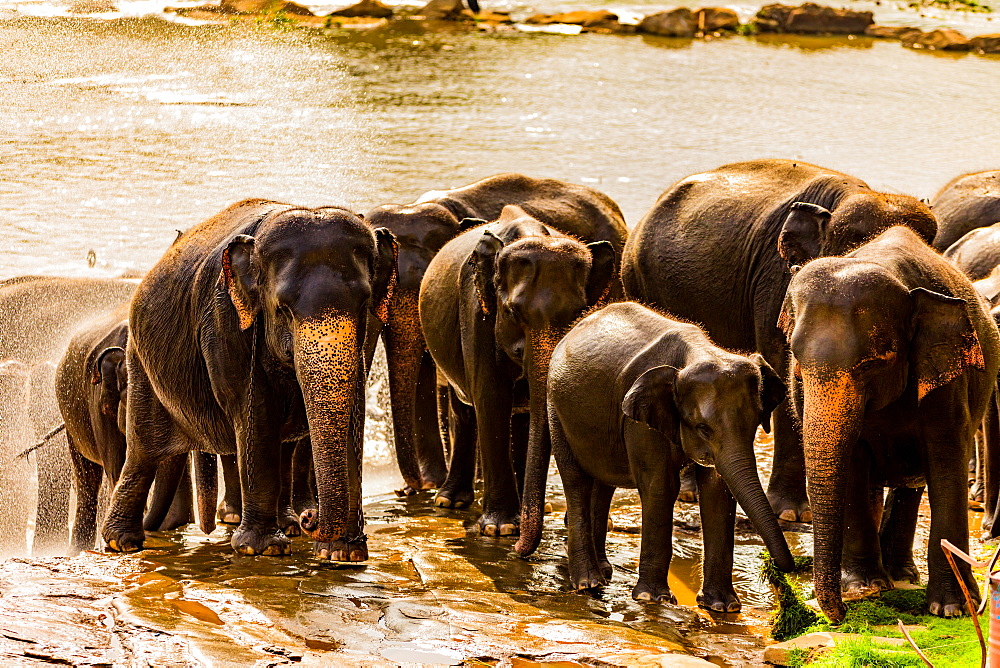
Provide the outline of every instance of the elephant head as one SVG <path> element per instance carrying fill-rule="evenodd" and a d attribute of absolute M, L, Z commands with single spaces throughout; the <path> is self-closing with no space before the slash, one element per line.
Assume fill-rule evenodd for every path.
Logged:
<path fill-rule="evenodd" d="M 318 542 L 327 543 L 344 538 L 353 520 L 360 515 L 360 443 L 363 414 L 363 386 L 366 374 L 363 350 L 370 317 L 385 322 L 396 274 L 396 244 L 390 230 L 369 227 L 361 217 L 341 208 L 283 210 L 262 220 L 253 236 L 237 235 L 222 254 L 222 278 L 238 317 L 238 327 L 245 330 L 254 325 L 263 329 L 263 348 L 257 354 L 293 371 L 303 398 L 313 451 L 319 500 L 318 518 L 305 530 Z"/>
<path fill-rule="evenodd" d="M 937 232 L 937 222 L 929 207 L 921 201 L 909 196 L 877 193 L 868 191 L 854 194 L 844 199 L 832 212 L 819 205 L 800 201 L 792 203 L 783 224 L 778 243 L 779 252 L 789 265 L 801 265 L 815 257 L 841 255 L 861 246 L 888 228 L 899 225 L 912 229 L 929 244 Z"/>
<path fill-rule="evenodd" d="M 753 446 L 758 424 L 769 433 L 771 412 L 786 398 L 785 384 L 758 353 L 749 358 L 733 355 L 726 359 L 698 362 L 679 369 L 668 364 L 647 369 L 631 386 L 622 401 L 621 410 L 631 419 L 644 424 L 681 446 L 686 455 L 701 466 L 715 467 L 759 533 L 779 568 L 787 572 L 795 569 L 792 556 L 760 483 Z"/>
<path fill-rule="evenodd" d="M 813 513 L 815 549 L 815 588 L 820 605 L 831 621 L 840 621 L 846 612 L 841 595 L 841 558 L 843 542 L 843 515 L 847 469 L 867 411 L 878 411 L 909 391 L 918 403 L 930 392 L 960 376 L 969 367 L 985 369 L 982 349 L 964 300 L 921 288 L 909 289 L 884 267 L 858 258 L 821 258 L 802 267 L 791 279 L 779 323 L 791 345 L 794 401 L 802 420 L 808 492 Z"/>
<path fill-rule="evenodd" d="M 530 420 L 528 451 L 522 503 L 521 536 L 515 548 L 521 554 L 531 553 L 540 538 L 546 478 L 551 448 L 548 433 L 546 385 L 550 359 L 555 346 L 577 318 L 604 295 L 617 271 L 616 254 L 610 243 L 603 241 L 586 244 L 550 230 L 516 207 L 506 207 L 501 215 L 496 234 L 488 228 L 484 231 L 469 259 L 479 306 L 483 316 L 494 318 L 496 340 L 499 347 L 522 371 L 528 383 Z"/>
<path fill-rule="evenodd" d="M 424 488 L 414 442 L 414 416 L 419 368 L 426 348 L 422 333 L 417 303 L 421 281 L 432 258 L 449 240 L 465 229 L 484 222 L 477 219 L 459 220 L 452 211 L 438 203 L 425 202 L 409 205 L 382 205 L 370 211 L 364 216 L 371 226 L 388 228 L 395 236 L 398 247 L 398 268 L 397 283 L 387 307 L 388 319 L 383 334 L 387 360 L 396 455 L 405 484 L 413 490 Z"/>
<path fill-rule="evenodd" d="M 115 421 L 121 433 L 125 434 L 126 400 L 124 402 L 128 381 L 125 350 L 119 346 L 112 346 L 101 351 L 95 360 L 90 379 L 91 384 L 99 386 L 99 405 L 101 413 Z"/>

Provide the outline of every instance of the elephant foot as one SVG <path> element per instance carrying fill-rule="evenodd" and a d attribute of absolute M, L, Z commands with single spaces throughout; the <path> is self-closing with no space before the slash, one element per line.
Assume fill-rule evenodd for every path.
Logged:
<path fill-rule="evenodd" d="M 893 589 L 892 580 L 884 568 L 879 564 L 867 564 L 858 563 L 844 565 L 841 581 L 841 589 L 847 598 L 866 594 L 874 590 L 885 591 Z"/>
<path fill-rule="evenodd" d="M 733 613 L 741 611 L 741 603 L 731 583 L 727 586 L 716 587 L 710 586 L 703 586 L 702 590 L 697 596 L 697 602 L 699 606 L 716 612 L 725 613 Z"/>
<path fill-rule="evenodd" d="M 145 532 L 141 530 L 117 530 L 113 528 L 105 528 L 102 534 L 107 550 L 113 552 L 127 553 L 136 552 L 144 549 Z"/>
<path fill-rule="evenodd" d="M 482 534 L 490 537 L 507 536 L 515 536 L 519 534 L 519 515 L 515 514 L 500 512 L 484 512 L 477 522 Z"/>
<path fill-rule="evenodd" d="M 610 562 L 605 558 L 598 558 L 598 567 L 603 577 L 606 581 L 610 582 L 613 576 L 613 568 Z"/>
<path fill-rule="evenodd" d="M 402 498 L 415 495 L 418 493 L 418 489 L 423 486 L 419 484 L 417 488 L 410 485 L 405 485 L 400 489 L 393 490 L 397 497 Z"/>
<path fill-rule="evenodd" d="M 278 511 L 277 524 L 286 536 L 293 537 L 302 535 L 298 516 L 291 507 Z"/>
<path fill-rule="evenodd" d="M 318 559 L 339 562 L 362 562 L 369 559 L 366 536 L 352 540 L 340 540 L 329 542 L 315 542 L 315 554 Z"/>
<path fill-rule="evenodd" d="M 967 613 L 967 606 L 965 598 L 958 584 L 950 570 L 945 577 L 931 578 L 927 588 L 927 601 L 930 614 L 942 617 L 960 617 Z M 975 607 L 979 607 L 980 599 L 978 584 L 973 580 L 971 575 L 965 579 Z"/>
<path fill-rule="evenodd" d="M 462 509 L 471 505 L 475 499 L 473 490 L 455 490 L 443 489 L 439 491 L 434 500 L 434 505 L 438 507 L 458 509 Z"/>
<path fill-rule="evenodd" d="M 287 555 L 291 553 L 291 544 L 284 532 L 276 526 L 262 529 L 246 527 L 242 525 L 232 533 L 231 545 L 236 552 L 246 555 L 254 555 L 277 556 Z"/>
<path fill-rule="evenodd" d="M 984 485 L 981 480 L 976 480 L 970 488 L 969 495 L 969 500 L 982 504 L 984 500 Z"/>
<path fill-rule="evenodd" d="M 443 487 L 447 479 L 447 473 L 446 469 L 430 468 L 421 472 L 422 484 L 422 489 L 426 490 L 431 489 L 439 489 Z"/>
<path fill-rule="evenodd" d="M 797 494 L 791 494 L 769 488 L 767 492 L 767 497 L 774 513 L 779 519 L 784 521 L 809 523 L 813 520 L 808 500 L 804 496 L 800 498 Z"/>
<path fill-rule="evenodd" d="M 241 522 L 241 511 L 224 501 L 219 504 L 217 511 L 217 517 L 220 522 L 227 524 L 239 525 Z"/>
<path fill-rule="evenodd" d="M 914 584 L 920 584 L 919 572 L 912 558 L 904 560 L 900 560 L 896 563 L 889 559 L 883 556 L 883 564 L 888 563 L 887 570 L 892 581 L 897 582 L 908 582 Z"/>
<path fill-rule="evenodd" d="M 680 477 L 680 489 L 677 497 L 679 501 L 690 503 L 696 503 L 698 500 L 698 491 L 694 465 L 685 467 L 681 472 Z"/>
<path fill-rule="evenodd" d="M 604 575 L 601 568 L 597 565 L 584 563 L 586 560 L 575 560 L 570 566 L 570 577 L 572 588 L 576 591 L 580 591 L 593 589 L 604 586 L 608 584 L 608 579 Z"/>
<path fill-rule="evenodd" d="M 638 601 L 677 604 L 676 598 L 672 593 L 667 583 L 656 584 L 652 584 L 640 579 L 634 587 L 632 593 L 632 598 Z"/>

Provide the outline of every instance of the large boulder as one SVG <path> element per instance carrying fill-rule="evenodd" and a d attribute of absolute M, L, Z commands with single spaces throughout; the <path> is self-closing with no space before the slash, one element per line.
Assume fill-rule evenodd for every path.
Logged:
<path fill-rule="evenodd" d="M 910 48 L 919 49 L 951 51 L 967 51 L 971 49 L 970 40 L 956 30 L 950 29 L 940 29 L 907 37 L 902 40 L 903 45 Z"/>
<path fill-rule="evenodd" d="M 602 27 L 612 22 L 617 23 L 618 15 L 606 10 L 581 10 L 557 14 L 536 14 L 526 19 L 524 23 L 542 25 L 560 24 L 579 25 L 586 27 Z"/>
<path fill-rule="evenodd" d="M 693 37 L 698 30 L 698 22 L 690 9 L 681 7 L 673 10 L 655 13 L 644 17 L 638 27 L 638 32 L 656 35 L 672 37 Z"/>
<path fill-rule="evenodd" d="M 416 12 L 417 15 L 429 20 L 458 20 L 467 17 L 471 17 L 471 12 L 466 11 L 463 0 L 430 0 L 425 6 Z"/>
<path fill-rule="evenodd" d="M 872 24 L 866 28 L 865 33 L 866 36 L 885 39 L 895 39 L 900 40 L 922 34 L 922 30 L 912 27 L 883 26 L 883 25 Z"/>
<path fill-rule="evenodd" d="M 331 12 L 328 16 L 353 17 L 391 18 L 393 15 L 393 10 L 378 0 L 360 0 L 360 2 L 345 8 Z"/>
<path fill-rule="evenodd" d="M 308 16 L 315 15 L 308 8 L 288 0 L 222 0 L 220 7 L 220 12 L 235 14 L 276 14 L 280 12 L 291 15 Z"/>
<path fill-rule="evenodd" d="M 969 40 L 970 49 L 982 53 L 1000 53 L 1000 34 L 988 34 L 975 37 Z"/>
<path fill-rule="evenodd" d="M 739 18 L 735 11 L 728 8 L 708 7 L 699 9 L 694 12 L 694 16 L 698 31 L 705 33 L 710 33 L 722 31 L 736 31 L 739 27 L 740 23 Z"/>
<path fill-rule="evenodd" d="M 755 24 L 759 32 L 807 34 L 864 34 L 866 28 L 874 22 L 872 12 L 864 12 L 845 9 L 837 9 L 812 3 L 806 3 L 798 7 L 776 4 L 762 7 L 755 18 Z"/>

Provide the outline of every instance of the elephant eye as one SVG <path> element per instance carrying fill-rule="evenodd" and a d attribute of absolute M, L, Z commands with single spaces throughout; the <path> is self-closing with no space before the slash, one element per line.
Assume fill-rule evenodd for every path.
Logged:
<path fill-rule="evenodd" d="M 887 363 L 887 360 L 882 358 L 868 359 L 860 363 L 855 367 L 858 372 L 863 373 L 873 371 L 881 367 Z"/>
<path fill-rule="evenodd" d="M 696 430 L 702 437 L 706 439 L 710 439 L 714 431 L 706 424 L 702 423 L 696 426 Z"/>

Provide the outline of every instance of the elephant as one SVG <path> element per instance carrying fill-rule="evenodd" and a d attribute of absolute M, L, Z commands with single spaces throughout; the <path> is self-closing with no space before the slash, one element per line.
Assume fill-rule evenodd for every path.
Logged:
<path fill-rule="evenodd" d="M 972 280 L 976 281 L 986 278 L 1000 263 L 1000 221 L 988 226 L 978 227 L 965 234 L 957 241 L 945 249 L 942 254 L 950 260 Z"/>
<path fill-rule="evenodd" d="M 684 179 L 666 191 L 631 233 L 622 259 L 622 278 L 629 298 L 701 325 L 718 345 L 731 350 L 758 351 L 782 377 L 787 373 L 788 346 L 776 323 L 790 275 L 785 258 L 801 263 L 805 254 L 838 255 L 856 248 L 888 227 L 898 224 L 908 225 L 929 241 L 937 230 L 934 217 L 927 205 L 909 196 L 874 192 L 858 178 L 806 163 L 775 159 L 735 163 Z M 783 520 L 809 522 L 812 516 L 806 495 L 801 436 L 785 403 L 774 414 L 774 465 L 766 493 L 776 514 Z M 819 231 L 806 240 L 809 246 L 801 248 L 791 245 L 792 234 L 801 228 Z"/>
<path fill-rule="evenodd" d="M 127 377 L 125 362 L 125 347 L 128 331 L 127 304 L 114 311 L 95 318 L 75 333 L 56 369 L 55 380 L 56 400 L 65 425 L 77 493 L 76 515 L 70 545 L 75 552 L 94 548 L 99 487 L 104 476 L 115 485 L 125 460 L 126 447 L 125 436 Z M 188 458 L 186 453 L 165 462 L 156 475 L 156 488 L 149 513 L 151 517 L 165 517 L 159 524 L 147 526 L 147 530 L 169 530 L 192 522 L 191 480 L 187 472 Z"/>
<path fill-rule="evenodd" d="M 932 245 L 938 250 L 943 252 L 969 232 L 977 228 L 990 226 L 1000 221 L 1000 169 L 966 174 L 957 177 L 944 186 L 930 202 L 938 221 L 938 230 Z"/>
<path fill-rule="evenodd" d="M 365 380 L 395 278 L 395 241 L 388 229 L 371 229 L 360 216 L 340 207 L 307 208 L 261 199 L 248 199 L 233 204 L 187 231 L 142 279 L 129 316 L 126 460 L 102 532 L 106 546 L 113 551 L 129 552 L 143 549 L 142 505 L 159 461 L 190 450 L 237 456 L 242 500 L 241 524 L 232 533 L 231 546 L 241 554 L 285 555 L 291 551 L 287 534 L 297 522 L 291 508 L 279 508 L 281 452 L 308 435 L 315 463 L 319 503 L 300 528 L 314 540 L 316 556 L 337 561 L 365 561 L 368 555 L 361 504 L 361 467 Z"/>
<path fill-rule="evenodd" d="M 930 506 L 927 599 L 931 615 L 961 616 L 964 598 L 939 546 L 943 538 L 968 551 L 967 464 L 978 428 L 993 393 L 1000 356 L 1000 333 L 969 279 L 908 228 L 897 225 L 843 257 L 813 259 L 794 272 L 777 324 L 790 342 L 792 399 L 802 423 L 809 496 L 813 511 L 815 592 L 822 609 L 835 624 L 846 614 L 840 591 L 871 587 L 890 589 L 893 581 L 919 580 L 912 553 L 919 502 L 926 485 Z M 807 247 L 819 230 L 797 229 L 791 241 Z M 959 568 L 970 590 L 979 593 L 967 564 Z M 883 506 L 882 490 L 886 487 L 892 490 Z"/>
<path fill-rule="evenodd" d="M 679 469 L 693 460 L 700 494 L 703 540 L 703 586 L 697 600 L 701 606 L 720 612 L 737 612 L 742 607 L 732 581 L 736 500 L 757 529 L 779 568 L 788 572 L 795 568 L 792 556 L 760 483 L 753 448 L 758 424 L 769 432 L 771 412 L 785 399 L 785 384 L 758 353 L 747 357 L 718 348 L 698 326 L 673 320 L 631 301 L 609 305 L 581 319 L 553 350 L 548 379 L 548 413 L 552 445 L 566 496 L 570 580 L 576 590 L 605 585 L 613 572 L 604 550 L 609 508 L 615 487 L 638 488 L 643 510 L 638 582 L 631 593 L 634 599 L 676 603 L 667 579 L 672 554 L 673 508 L 680 486 Z"/>
<path fill-rule="evenodd" d="M 30 476 L 25 460 L 14 457 L 60 423 L 60 418 L 54 390 L 54 378 L 56 365 L 75 330 L 90 319 L 128 302 L 138 285 L 137 281 L 109 278 L 66 278 L 31 275 L 15 277 L 0 282 L 0 321 L 2 328 L 0 339 L 0 361 L 7 371 L 3 375 L 3 412 L 0 428 L 4 442 L 4 467 L 0 482 L 5 491 L 4 508 L 0 515 L 0 553 L 23 554 L 28 511 L 26 481 Z M 62 552 L 68 541 L 69 494 L 73 467 L 59 436 L 33 452 L 37 464 L 39 499 L 32 550 L 36 554 Z"/>
<path fill-rule="evenodd" d="M 609 197 L 588 187 L 551 179 L 541 179 L 505 172 L 456 189 L 428 192 L 411 204 L 378 206 L 364 215 L 371 225 L 388 228 L 396 237 L 399 248 L 397 284 L 389 308 L 389 320 L 382 334 L 387 355 L 396 456 L 404 482 L 403 495 L 424 489 L 441 488 L 446 479 L 446 469 L 439 429 L 436 373 L 421 332 L 417 303 L 421 281 L 432 258 L 451 239 L 468 227 L 498 219 L 505 205 L 515 205 L 553 228 L 588 241 L 609 241 L 620 255 L 628 233 L 621 211 Z"/>
<path fill-rule="evenodd" d="M 443 507 L 471 503 L 475 456 L 479 454 L 484 484 L 480 530 L 488 536 L 512 535 L 518 532 L 520 502 L 515 471 L 525 470 L 519 432 L 511 413 L 527 399 L 529 414 L 528 449 L 548 461 L 549 451 L 545 402 L 545 387 L 549 356 L 561 336 L 585 309 L 597 303 L 616 276 L 617 264 L 614 247 L 607 240 L 585 244 L 556 230 L 514 206 L 507 206 L 495 222 L 472 228 L 447 243 L 431 262 L 420 287 L 419 314 L 425 340 L 438 371 L 447 379 L 453 396 L 452 411 L 457 416 L 448 481 L 434 502 Z M 525 507 L 541 508 L 545 499 L 524 499 Z M 544 494 L 544 484 L 531 486 Z M 529 520 L 541 523 L 540 513 Z"/>

